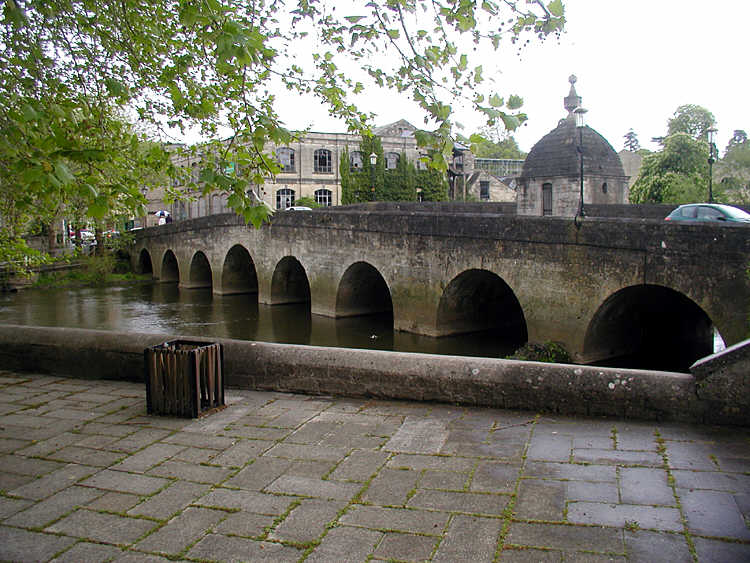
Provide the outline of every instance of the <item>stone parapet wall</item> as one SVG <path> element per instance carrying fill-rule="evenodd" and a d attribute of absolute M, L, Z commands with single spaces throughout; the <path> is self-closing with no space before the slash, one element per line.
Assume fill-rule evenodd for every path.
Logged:
<path fill-rule="evenodd" d="M 247 389 L 326 395 L 431 401 L 575 415 L 624 417 L 633 419 L 725 423 L 750 425 L 750 415 L 746 408 L 741 414 L 732 405 L 722 404 L 721 392 L 705 400 L 696 391 L 696 378 L 687 374 L 476 358 L 276 344 L 213 338 L 224 345 L 226 385 Z M 177 338 L 173 335 L 120 333 L 77 329 L 0 325 L 0 365 L 13 370 L 53 373 L 75 377 L 143 381 L 144 371 L 143 351 L 148 347 Z"/>

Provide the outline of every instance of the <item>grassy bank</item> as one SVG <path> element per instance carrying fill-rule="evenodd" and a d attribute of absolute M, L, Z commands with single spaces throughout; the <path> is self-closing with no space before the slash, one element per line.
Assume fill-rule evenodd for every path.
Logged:
<path fill-rule="evenodd" d="M 102 286 L 125 283 L 134 283 L 148 281 L 152 279 L 150 274 L 137 274 L 131 271 L 129 261 L 119 258 L 112 254 L 102 256 L 88 256 L 77 258 L 70 269 L 54 271 L 41 272 L 32 287 L 44 289 L 70 287 Z"/>

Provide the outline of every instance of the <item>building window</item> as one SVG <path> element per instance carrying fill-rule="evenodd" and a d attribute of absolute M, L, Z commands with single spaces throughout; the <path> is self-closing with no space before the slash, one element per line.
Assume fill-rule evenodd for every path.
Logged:
<path fill-rule="evenodd" d="M 277 150 L 277 154 L 278 162 L 281 167 L 281 172 L 295 172 L 295 151 L 287 147 L 282 147 Z"/>
<path fill-rule="evenodd" d="M 605 195 L 608 191 L 608 186 L 606 182 L 605 181 L 602 185 L 602 191 Z"/>
<path fill-rule="evenodd" d="M 416 189 L 417 201 L 419 202 L 423 202 L 424 200 L 424 194 L 422 188 L 418 188 Z"/>
<path fill-rule="evenodd" d="M 331 190 L 325 189 L 319 189 L 314 192 L 314 196 L 316 203 L 323 207 L 327 206 L 331 206 L 332 202 L 332 194 Z"/>
<path fill-rule="evenodd" d="M 350 155 L 349 159 L 350 161 L 350 172 L 361 171 L 363 168 L 363 156 L 362 152 L 358 151 L 353 151 Z"/>
<path fill-rule="evenodd" d="M 453 161 L 455 169 L 459 171 L 462 171 L 464 166 L 464 156 L 461 154 L 456 154 L 454 157 Z"/>
<path fill-rule="evenodd" d="M 283 210 L 289 207 L 294 205 L 295 197 L 295 191 L 291 189 L 287 188 L 283 188 L 278 190 L 276 194 L 276 205 L 277 209 Z"/>
<path fill-rule="evenodd" d="M 548 183 L 544 183 L 542 187 L 542 215 L 547 216 L 552 215 L 552 184 Z"/>
<path fill-rule="evenodd" d="M 388 170 L 392 170 L 397 168 L 399 161 L 399 154 L 391 152 L 385 154 L 385 168 Z"/>
<path fill-rule="evenodd" d="M 314 151 L 314 172 L 321 173 L 331 173 L 332 169 L 332 162 L 331 151 L 327 149 L 318 149 Z"/>
<path fill-rule="evenodd" d="M 416 169 L 419 170 L 427 170 L 428 166 L 427 163 L 425 159 L 429 158 L 428 155 L 424 154 L 420 154 L 419 157 L 416 162 Z"/>
<path fill-rule="evenodd" d="M 480 201 L 490 201 L 490 181 L 480 181 Z"/>

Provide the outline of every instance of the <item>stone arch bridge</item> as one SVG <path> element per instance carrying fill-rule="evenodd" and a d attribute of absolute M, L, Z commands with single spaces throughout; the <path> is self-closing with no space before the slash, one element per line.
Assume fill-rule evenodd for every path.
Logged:
<path fill-rule="evenodd" d="M 329 208 L 303 212 L 280 212 L 260 230 L 246 225 L 234 214 L 215 215 L 146 229 L 137 232 L 132 260 L 136 269 L 162 282 L 178 282 L 181 289 L 211 287 L 215 295 L 244 293 L 266 305 L 308 302 L 313 314 L 337 317 L 392 312 L 394 329 L 435 337 L 493 329 L 505 344 L 554 341 L 563 343 L 577 362 L 684 371 L 697 359 L 712 353 L 715 328 L 728 346 L 747 337 L 750 307 L 750 228 L 743 226 L 668 223 L 649 219 L 527 217 L 488 213 L 417 211 L 372 205 L 368 208 Z"/>

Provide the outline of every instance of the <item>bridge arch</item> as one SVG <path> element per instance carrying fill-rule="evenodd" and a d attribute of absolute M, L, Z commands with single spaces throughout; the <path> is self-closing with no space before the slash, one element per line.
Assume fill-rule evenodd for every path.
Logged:
<path fill-rule="evenodd" d="M 138 261 L 136 267 L 136 273 L 143 274 L 153 274 L 153 266 L 151 256 L 147 249 L 143 248 L 140 252 L 138 257 Z"/>
<path fill-rule="evenodd" d="M 183 286 L 191 289 L 198 288 L 212 287 L 212 270 L 208 259 L 202 251 L 197 251 L 193 256 L 190 267 L 188 283 Z"/>
<path fill-rule="evenodd" d="M 525 317 L 519 301 L 510 286 L 497 274 L 484 269 L 470 269 L 459 274 L 451 280 L 444 290 L 439 302 L 437 316 L 437 332 L 441 335 L 448 335 L 492 330 L 497 331 L 503 347 L 508 349 L 520 347 L 529 339 Z"/>
<path fill-rule="evenodd" d="M 179 282 L 179 267 L 177 259 L 174 253 L 171 249 L 165 251 L 163 256 L 160 274 L 160 281 L 165 282 Z"/>
<path fill-rule="evenodd" d="M 240 244 L 236 244 L 228 251 L 223 263 L 221 279 L 221 286 L 217 292 L 223 294 L 258 293 L 258 279 L 255 265 L 250 254 L 246 248 Z"/>
<path fill-rule="evenodd" d="M 584 342 L 584 358 L 586 362 L 607 365 L 625 365 L 631 368 L 637 368 L 687 372 L 695 360 L 713 353 L 713 324 L 706 312 L 694 302 L 683 294 L 670 288 L 658 285 L 643 284 L 626 287 L 609 296 L 597 310 L 588 326 Z"/>
<path fill-rule="evenodd" d="M 271 281 L 271 304 L 306 303 L 310 302 L 311 298 L 310 286 L 307 274 L 304 268 L 297 258 L 290 256 L 286 256 L 279 261 L 274 270 Z"/>
<path fill-rule="evenodd" d="M 393 305 L 390 291 L 383 277 L 377 269 L 369 263 L 361 261 L 349 266 L 344 273 L 337 288 L 335 317 L 348 317 L 393 312 Z"/>

